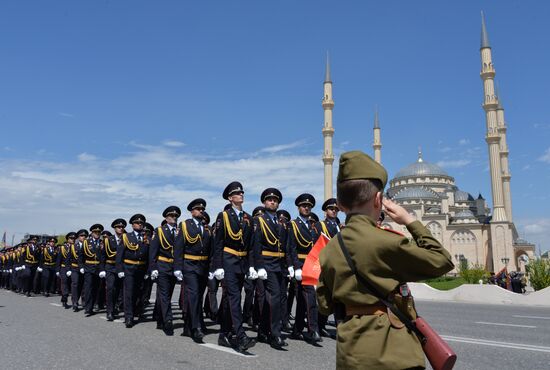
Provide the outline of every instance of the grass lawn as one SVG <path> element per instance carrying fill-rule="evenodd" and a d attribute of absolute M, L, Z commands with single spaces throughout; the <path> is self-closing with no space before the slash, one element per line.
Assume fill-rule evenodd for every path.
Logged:
<path fill-rule="evenodd" d="M 460 277 L 455 278 L 451 277 L 440 277 L 442 278 L 433 279 L 422 281 L 423 282 L 438 290 L 449 290 L 457 287 L 465 283 L 464 279 Z"/>

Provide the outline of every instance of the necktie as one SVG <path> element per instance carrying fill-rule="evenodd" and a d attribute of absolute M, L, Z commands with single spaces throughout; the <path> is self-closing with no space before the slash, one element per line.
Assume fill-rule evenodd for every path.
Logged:
<path fill-rule="evenodd" d="M 142 235 L 140 234 L 138 234 L 138 241 L 141 242 L 142 242 Z"/>
<path fill-rule="evenodd" d="M 202 235 L 202 225 L 199 223 L 196 224 L 198 229 L 199 229 L 199 230 Z"/>
<path fill-rule="evenodd" d="M 176 229 L 175 227 L 173 228 L 171 228 L 171 232 L 172 238 L 174 238 L 175 240 L 176 232 L 175 234 Z"/>
<path fill-rule="evenodd" d="M 277 224 L 277 219 L 275 215 L 273 218 L 273 223 L 276 224 Z"/>
<path fill-rule="evenodd" d="M 239 214 L 239 221 L 242 222 L 243 218 L 243 211 L 240 211 Z"/>

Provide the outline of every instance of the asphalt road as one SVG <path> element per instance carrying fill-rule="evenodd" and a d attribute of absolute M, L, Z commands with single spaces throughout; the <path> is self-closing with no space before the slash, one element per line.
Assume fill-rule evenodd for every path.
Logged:
<path fill-rule="evenodd" d="M 122 322 L 106 322 L 103 312 L 86 319 L 82 311 L 77 313 L 60 308 L 59 297 L 36 297 L 28 298 L 0 289 L 0 360 L 4 368 L 105 369 L 109 368 L 164 369 L 335 369 L 335 341 L 326 338 L 320 347 L 314 347 L 306 343 L 290 340 L 286 351 L 277 351 L 264 344 L 258 344 L 250 350 L 250 355 L 243 355 L 217 345 L 216 325 L 210 326 L 211 334 L 206 336 L 204 345 L 195 344 L 190 338 L 178 336 L 182 331 L 180 319 L 176 321 L 176 334 L 172 337 L 165 336 L 162 331 L 155 329 L 155 322 L 141 323 L 127 330 Z M 417 302 L 419 311 L 437 331 L 445 337 L 458 354 L 457 369 L 550 369 L 550 309 L 451 303 Z M 176 309 L 176 318 L 181 317 L 181 312 Z M 147 311 L 150 316 L 152 307 Z"/>

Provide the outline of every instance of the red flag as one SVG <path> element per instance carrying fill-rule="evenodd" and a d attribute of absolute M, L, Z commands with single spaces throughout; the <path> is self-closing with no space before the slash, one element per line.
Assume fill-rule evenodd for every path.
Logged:
<path fill-rule="evenodd" d="M 317 285 L 319 276 L 321 271 L 319 260 L 319 255 L 322 249 L 327 245 L 330 240 L 331 239 L 322 232 L 320 236 L 310 252 L 309 252 L 307 257 L 302 268 L 302 285 Z"/>

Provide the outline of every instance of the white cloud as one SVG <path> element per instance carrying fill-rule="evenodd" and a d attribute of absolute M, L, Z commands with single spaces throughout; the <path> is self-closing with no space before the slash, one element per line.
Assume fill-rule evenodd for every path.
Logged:
<path fill-rule="evenodd" d="M 59 112 L 58 114 L 63 117 L 72 118 L 76 117 L 72 114 L 64 112 Z"/>
<path fill-rule="evenodd" d="M 459 141 L 459 145 L 467 145 L 471 142 L 470 141 L 469 139 L 462 138 L 464 139 L 460 139 Z"/>
<path fill-rule="evenodd" d="M 83 152 L 77 156 L 79 161 L 84 162 L 88 162 L 96 160 L 97 158 L 96 156 L 89 154 L 85 152 Z"/>
<path fill-rule="evenodd" d="M 445 160 L 439 161 L 438 160 L 437 165 L 444 168 L 459 168 L 467 166 L 472 161 L 468 159 L 461 159 L 459 160 Z"/>
<path fill-rule="evenodd" d="M 264 148 L 259 151 L 263 152 L 272 153 L 276 153 L 295 148 L 300 146 L 305 145 L 305 140 L 300 140 L 288 144 L 284 144 L 276 145 Z"/>
<path fill-rule="evenodd" d="M 538 160 L 543 162 L 550 163 L 550 148 L 548 148 L 542 156 L 538 158 Z"/>
<path fill-rule="evenodd" d="M 172 140 L 164 140 L 162 144 L 169 147 L 182 147 L 186 144 L 180 141 Z"/>
<path fill-rule="evenodd" d="M 236 180 L 241 181 L 245 188 L 245 209 L 250 211 L 259 204 L 259 194 L 268 186 L 278 187 L 284 195 L 282 206 L 295 215 L 294 198 L 302 192 L 310 192 L 321 201 L 323 189 L 323 166 L 319 155 L 273 153 L 269 156 L 259 156 L 255 153 L 215 156 L 207 154 L 201 155 L 169 147 L 144 145 L 133 143 L 131 148 L 139 147 L 139 151 L 123 153 L 118 157 L 100 160 L 88 153 L 82 153 L 74 160 L 66 162 L 27 160 L 0 159 L 0 169 L 4 175 L 0 179 L 0 218 L 9 235 L 11 229 L 20 232 L 66 232 L 98 222 L 108 226 L 114 218 L 121 217 L 128 219 L 134 213 L 144 213 L 153 225 L 160 223 L 162 211 L 169 205 L 177 205 L 184 210 L 188 202 L 197 197 L 205 198 L 208 203 L 208 211 L 213 219 L 227 202 L 220 197 L 224 187 L 230 182 Z"/>

